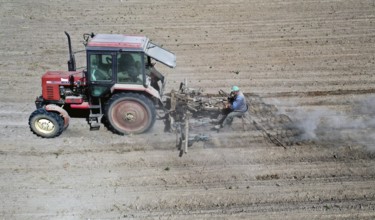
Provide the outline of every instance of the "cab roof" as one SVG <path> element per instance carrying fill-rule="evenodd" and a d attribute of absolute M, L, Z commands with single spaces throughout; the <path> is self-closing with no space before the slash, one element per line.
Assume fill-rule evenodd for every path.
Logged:
<path fill-rule="evenodd" d="M 172 68 L 176 67 L 176 56 L 172 53 L 157 45 L 151 42 L 147 37 L 143 36 L 128 35 L 114 34 L 97 34 L 88 42 L 86 46 L 86 50 L 116 51 L 134 51 L 143 52 L 154 59 Z"/>
<path fill-rule="evenodd" d="M 105 47 L 106 48 L 111 47 L 109 48 L 114 48 L 126 50 L 143 50 L 148 42 L 149 40 L 147 37 L 143 36 L 122 35 L 120 34 L 97 34 L 89 41 L 87 45 L 88 49 L 96 49 Z"/>

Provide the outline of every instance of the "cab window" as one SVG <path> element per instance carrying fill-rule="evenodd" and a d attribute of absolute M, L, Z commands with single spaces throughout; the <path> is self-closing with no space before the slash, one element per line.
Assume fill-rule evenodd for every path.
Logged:
<path fill-rule="evenodd" d="M 112 67 L 112 55 L 108 54 L 91 54 L 89 57 L 89 63 L 90 75 L 91 81 L 111 81 L 112 79 L 113 74 Z"/>
<path fill-rule="evenodd" d="M 118 83 L 131 84 L 143 84 L 143 76 L 144 78 L 143 71 L 143 57 L 141 53 L 131 52 L 122 52 L 117 55 L 117 81 Z"/>

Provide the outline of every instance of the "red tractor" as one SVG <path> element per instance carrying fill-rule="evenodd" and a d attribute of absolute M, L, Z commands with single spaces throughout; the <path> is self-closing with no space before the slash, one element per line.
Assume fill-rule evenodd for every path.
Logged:
<path fill-rule="evenodd" d="M 96 130 L 100 128 L 100 123 L 104 124 L 108 129 L 117 134 L 139 134 L 147 131 L 153 126 L 156 119 L 156 108 L 164 108 L 161 100 L 165 84 L 164 76 L 154 68 L 153 59 L 172 68 L 176 67 L 176 58 L 174 54 L 154 44 L 146 36 L 137 36 L 113 34 L 84 34 L 84 42 L 86 54 L 87 66 L 84 70 L 77 71 L 74 53 L 72 51 L 70 36 L 65 32 L 68 39 L 69 50 L 68 71 L 47 71 L 42 77 L 42 95 L 38 97 L 35 102 L 37 109 L 29 116 L 29 125 L 32 132 L 38 136 L 46 138 L 58 137 L 68 126 L 70 117 L 86 118 L 91 130 Z"/>

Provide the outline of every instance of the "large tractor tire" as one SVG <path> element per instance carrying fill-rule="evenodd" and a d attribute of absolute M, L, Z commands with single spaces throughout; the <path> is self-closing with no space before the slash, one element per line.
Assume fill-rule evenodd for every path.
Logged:
<path fill-rule="evenodd" d="M 105 120 L 103 120 L 107 128 L 113 132 L 119 134 L 138 134 L 143 133 L 149 130 L 155 124 L 156 114 L 155 107 L 151 100 L 145 96 L 141 94 L 135 93 L 119 93 L 112 96 L 108 101 L 105 107 Z"/>
<path fill-rule="evenodd" d="M 51 112 L 47 111 L 43 108 L 39 108 L 32 113 L 29 118 L 29 126 L 31 131 L 38 136 L 45 138 L 53 138 L 58 136 L 63 132 L 64 128 L 64 121 L 62 117 L 57 113 L 55 112 Z"/>

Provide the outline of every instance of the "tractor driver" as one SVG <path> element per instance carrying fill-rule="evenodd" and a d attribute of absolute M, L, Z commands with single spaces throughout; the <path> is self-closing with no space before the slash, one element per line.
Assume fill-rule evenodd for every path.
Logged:
<path fill-rule="evenodd" d="M 91 80 L 94 81 L 111 80 L 112 72 L 112 71 L 109 67 L 107 68 L 104 66 L 99 67 L 99 61 L 97 60 L 101 59 L 101 55 L 97 55 L 95 54 L 90 56 L 91 75 Z"/>
<path fill-rule="evenodd" d="M 132 55 L 128 53 L 123 53 L 118 56 L 118 80 L 119 82 L 132 83 L 140 83 L 144 81 L 138 76 L 141 76 L 140 71 L 140 66 L 139 62 L 135 62 L 135 61 Z"/>
<path fill-rule="evenodd" d="M 225 109 L 224 110 L 224 116 L 220 121 L 219 119 L 219 124 L 214 127 L 214 129 L 218 130 L 221 128 L 231 125 L 234 118 L 235 117 L 241 117 L 247 112 L 248 108 L 245 97 L 238 87 L 236 86 L 232 86 L 230 95 L 228 98 L 228 104 L 227 104 Z"/>

